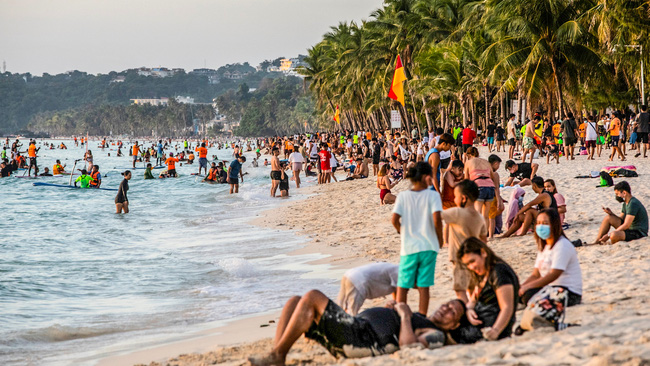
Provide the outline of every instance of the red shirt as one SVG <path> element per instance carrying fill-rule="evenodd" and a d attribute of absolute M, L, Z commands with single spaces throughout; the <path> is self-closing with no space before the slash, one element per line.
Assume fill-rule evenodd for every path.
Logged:
<path fill-rule="evenodd" d="M 324 150 L 319 151 L 321 171 L 322 170 L 330 170 L 331 168 L 330 163 L 331 155 L 328 151 Z"/>
<path fill-rule="evenodd" d="M 462 133 L 462 144 L 467 145 L 472 145 L 476 137 L 476 133 L 470 128 L 465 128 Z"/>

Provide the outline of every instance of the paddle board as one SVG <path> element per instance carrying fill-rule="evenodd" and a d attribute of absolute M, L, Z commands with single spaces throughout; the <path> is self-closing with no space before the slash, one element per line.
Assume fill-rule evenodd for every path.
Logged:
<path fill-rule="evenodd" d="M 55 184 L 51 183 L 35 182 L 37 183 L 33 183 L 33 186 L 41 186 L 52 187 L 63 188 L 76 189 L 80 189 L 80 187 L 76 187 L 72 185 Z M 88 188 L 84 190 L 97 190 L 114 191 L 118 191 L 118 189 L 104 188 Z"/>
<path fill-rule="evenodd" d="M 125 170 L 144 170 L 147 168 L 145 167 L 138 167 L 134 168 L 130 167 L 126 168 L 115 167 L 112 169 Z M 166 168 L 166 166 L 153 166 L 152 169 L 161 169 Z"/>

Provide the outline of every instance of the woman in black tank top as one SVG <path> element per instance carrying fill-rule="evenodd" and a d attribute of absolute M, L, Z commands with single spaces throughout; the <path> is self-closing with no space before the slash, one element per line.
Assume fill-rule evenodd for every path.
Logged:
<path fill-rule="evenodd" d="M 536 221 L 537 214 L 542 210 L 549 208 L 557 210 L 557 203 L 553 195 L 544 189 L 544 178 L 537 176 L 532 179 L 532 189 L 538 194 L 536 198 L 522 207 L 520 210 L 513 223 L 505 233 L 500 237 L 509 237 L 513 235 L 525 235 L 529 229 L 533 228 Z"/>

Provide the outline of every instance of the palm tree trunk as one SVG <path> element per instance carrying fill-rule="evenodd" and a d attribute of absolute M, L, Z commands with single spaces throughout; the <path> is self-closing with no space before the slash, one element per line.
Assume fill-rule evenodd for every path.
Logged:
<path fill-rule="evenodd" d="M 428 108 L 426 108 L 426 102 L 424 96 L 422 96 L 422 100 L 423 106 L 422 108 L 427 122 L 427 127 L 430 132 L 433 128 L 433 126 L 429 113 Z"/>
<path fill-rule="evenodd" d="M 484 84 L 484 90 L 485 110 L 485 123 L 487 124 L 491 117 L 490 104 L 488 92 L 488 86 L 487 84 L 488 83 Z"/>
<path fill-rule="evenodd" d="M 558 101 L 558 107 L 560 114 L 560 118 L 565 118 L 566 114 L 564 108 L 563 100 L 563 96 L 560 82 L 559 77 L 557 70 L 557 66 L 554 59 L 552 58 L 550 59 L 553 72 L 556 90 Z"/>

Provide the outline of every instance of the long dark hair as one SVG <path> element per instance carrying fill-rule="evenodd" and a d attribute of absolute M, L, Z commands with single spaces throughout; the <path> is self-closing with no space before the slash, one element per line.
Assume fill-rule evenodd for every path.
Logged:
<path fill-rule="evenodd" d="M 558 211 L 552 208 L 548 208 L 539 212 L 538 216 L 544 214 L 548 216 L 550 224 L 551 236 L 554 240 L 554 244 L 563 236 L 565 236 L 562 228 L 561 219 L 559 215 Z M 536 232 L 534 232 L 534 235 L 539 251 L 543 251 L 546 244 L 546 241 L 539 238 Z"/>
<path fill-rule="evenodd" d="M 506 263 L 501 258 L 497 256 L 487 244 L 475 237 L 470 237 L 464 241 L 457 252 L 457 262 L 465 266 L 462 261 L 462 257 L 466 254 L 474 254 L 481 255 L 481 251 L 485 251 L 487 255 L 485 261 L 486 272 L 489 280 L 494 275 L 493 272 L 495 265 L 499 262 Z M 471 290 L 480 284 L 483 278 L 472 271 L 469 271 L 471 276 L 469 288 Z"/>

